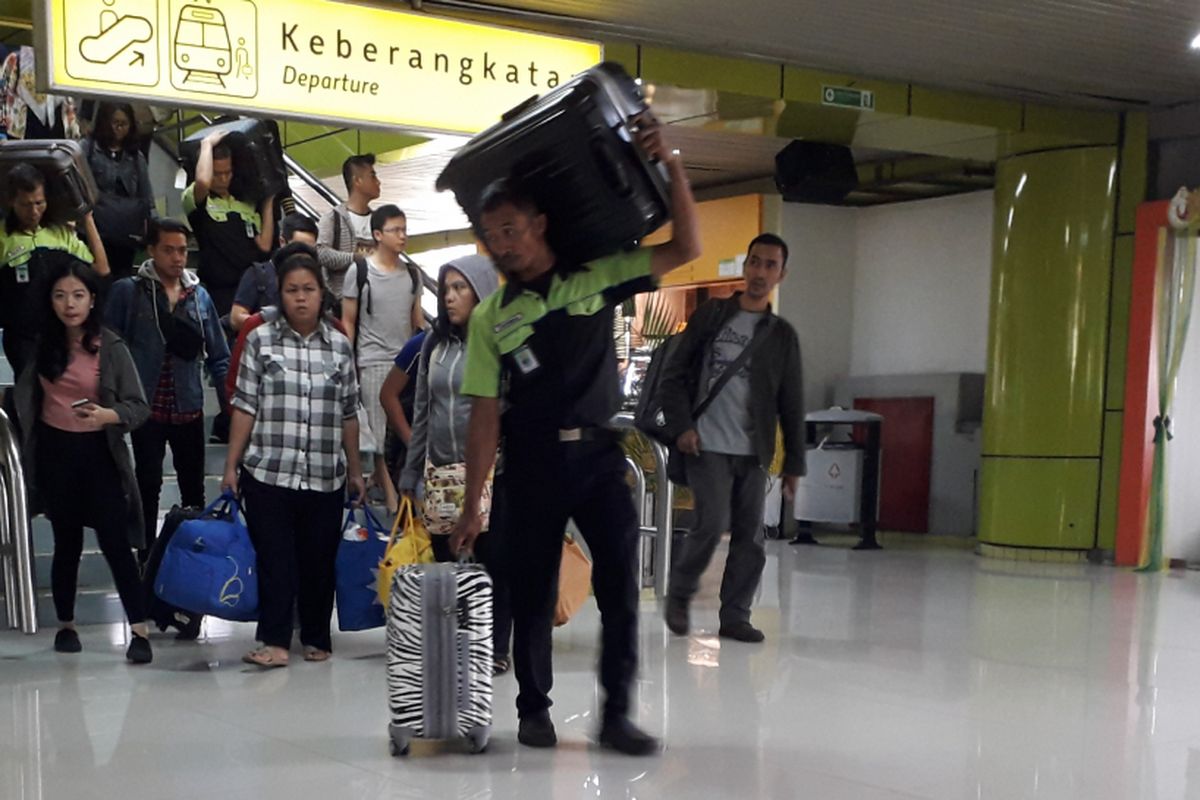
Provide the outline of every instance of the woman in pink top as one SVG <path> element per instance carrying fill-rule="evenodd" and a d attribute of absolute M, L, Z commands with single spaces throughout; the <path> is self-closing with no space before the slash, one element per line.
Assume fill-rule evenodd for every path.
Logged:
<path fill-rule="evenodd" d="M 31 513 L 45 511 L 53 527 L 54 551 L 51 572 L 52 592 L 60 627 L 55 639 L 56 651 L 78 653 L 82 647 L 74 623 L 75 594 L 85 526 L 93 528 L 100 548 L 107 561 L 133 634 L 126 655 L 132 663 L 149 663 L 152 659 L 139 574 L 132 548 L 142 544 L 141 505 L 124 435 L 147 420 L 149 411 L 131 355 L 123 341 L 111 331 L 101 328 L 97 276 L 89 265 L 65 253 L 48 259 L 46 289 L 37 301 L 42 318 L 33 361 L 26 366 L 15 387 L 16 406 L 23 433 L 23 459 L 31 497 Z"/>

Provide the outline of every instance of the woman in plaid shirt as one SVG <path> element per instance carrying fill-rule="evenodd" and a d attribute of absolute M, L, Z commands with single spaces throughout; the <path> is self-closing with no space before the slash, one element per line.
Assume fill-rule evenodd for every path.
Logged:
<path fill-rule="evenodd" d="M 243 497 L 248 529 L 257 552 L 260 607 L 257 635 L 263 646 L 246 654 L 242 660 L 265 668 L 286 666 L 292 635 L 292 603 L 298 606 L 305 661 L 326 661 L 332 652 L 330 626 L 335 584 L 334 564 L 340 536 L 341 509 L 347 487 L 351 496 L 364 496 L 357 416 L 358 391 L 351 345 L 321 314 L 323 279 L 314 250 L 295 244 L 296 252 L 280 260 L 278 271 L 283 316 L 252 330 L 247 338 L 238 369 L 223 487 L 239 491 Z"/>

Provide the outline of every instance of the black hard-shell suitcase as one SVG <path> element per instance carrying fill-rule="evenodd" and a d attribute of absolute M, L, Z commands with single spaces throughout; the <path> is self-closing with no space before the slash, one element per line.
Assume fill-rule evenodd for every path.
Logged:
<path fill-rule="evenodd" d="M 194 639 L 198 634 L 203 615 L 184 610 L 170 604 L 158 597 L 154 590 L 154 586 L 164 553 L 172 537 L 184 521 L 199 518 L 203 512 L 202 508 L 174 505 L 166 515 L 161 529 L 149 553 L 143 574 L 143 586 L 147 616 L 162 632 L 173 626 L 179 630 L 179 638 Z"/>
<path fill-rule="evenodd" d="M 214 131 L 223 130 L 228 132 L 221 142 L 229 146 L 232 153 L 234 176 L 231 194 L 243 201 L 256 204 L 268 196 L 281 194 L 288 186 L 287 171 L 283 161 L 281 141 L 277 125 L 274 121 L 249 118 L 240 118 L 218 123 L 200 130 L 187 137 L 180 145 L 180 156 L 188 176 L 189 182 L 193 181 L 202 140 Z"/>
<path fill-rule="evenodd" d="M 40 169 L 46 179 L 47 214 L 43 224 L 79 220 L 94 207 L 98 194 L 97 185 L 80 143 L 73 140 L 0 140 L 0 200 L 6 208 L 13 199 L 7 179 L 9 170 L 19 163 L 31 164 Z"/>
<path fill-rule="evenodd" d="M 502 121 L 471 139 L 449 162 L 435 183 L 439 190 L 451 189 L 479 233 L 479 206 L 483 190 L 494 180 L 514 176 L 531 189 L 548 218 L 548 239 L 557 256 L 579 264 L 625 249 L 662 225 L 669 217 L 669 183 L 665 167 L 651 162 L 633 142 L 629 119 L 647 108 L 639 87 L 619 65 L 607 61 L 578 75 L 567 83 L 506 113 Z"/>
<path fill-rule="evenodd" d="M 386 633 L 387 645 L 387 686 L 390 714 L 389 735 L 392 755 L 406 755 L 413 738 L 441 740 L 464 739 L 473 753 L 486 750 L 492 725 L 492 580 L 483 565 L 437 563 L 405 566 L 395 572 L 390 591 Z"/>

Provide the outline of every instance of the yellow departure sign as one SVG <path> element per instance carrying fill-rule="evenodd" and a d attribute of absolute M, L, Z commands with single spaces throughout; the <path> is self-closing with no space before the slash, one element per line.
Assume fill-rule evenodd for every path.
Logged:
<path fill-rule="evenodd" d="M 534 94 L 542 93 L 601 60 L 602 48 L 596 43 L 327 0 L 40 0 L 35 17 L 39 74 L 53 91 L 114 96 L 193 107 L 359 125 L 473 134 L 495 123 L 503 112 Z"/>

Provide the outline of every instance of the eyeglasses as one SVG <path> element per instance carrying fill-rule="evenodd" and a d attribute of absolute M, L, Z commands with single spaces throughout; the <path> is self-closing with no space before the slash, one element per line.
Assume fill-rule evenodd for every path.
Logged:
<path fill-rule="evenodd" d="M 381 229 L 381 232 L 385 234 L 394 235 L 398 234 L 401 235 L 406 235 L 406 227 L 390 227 Z"/>

